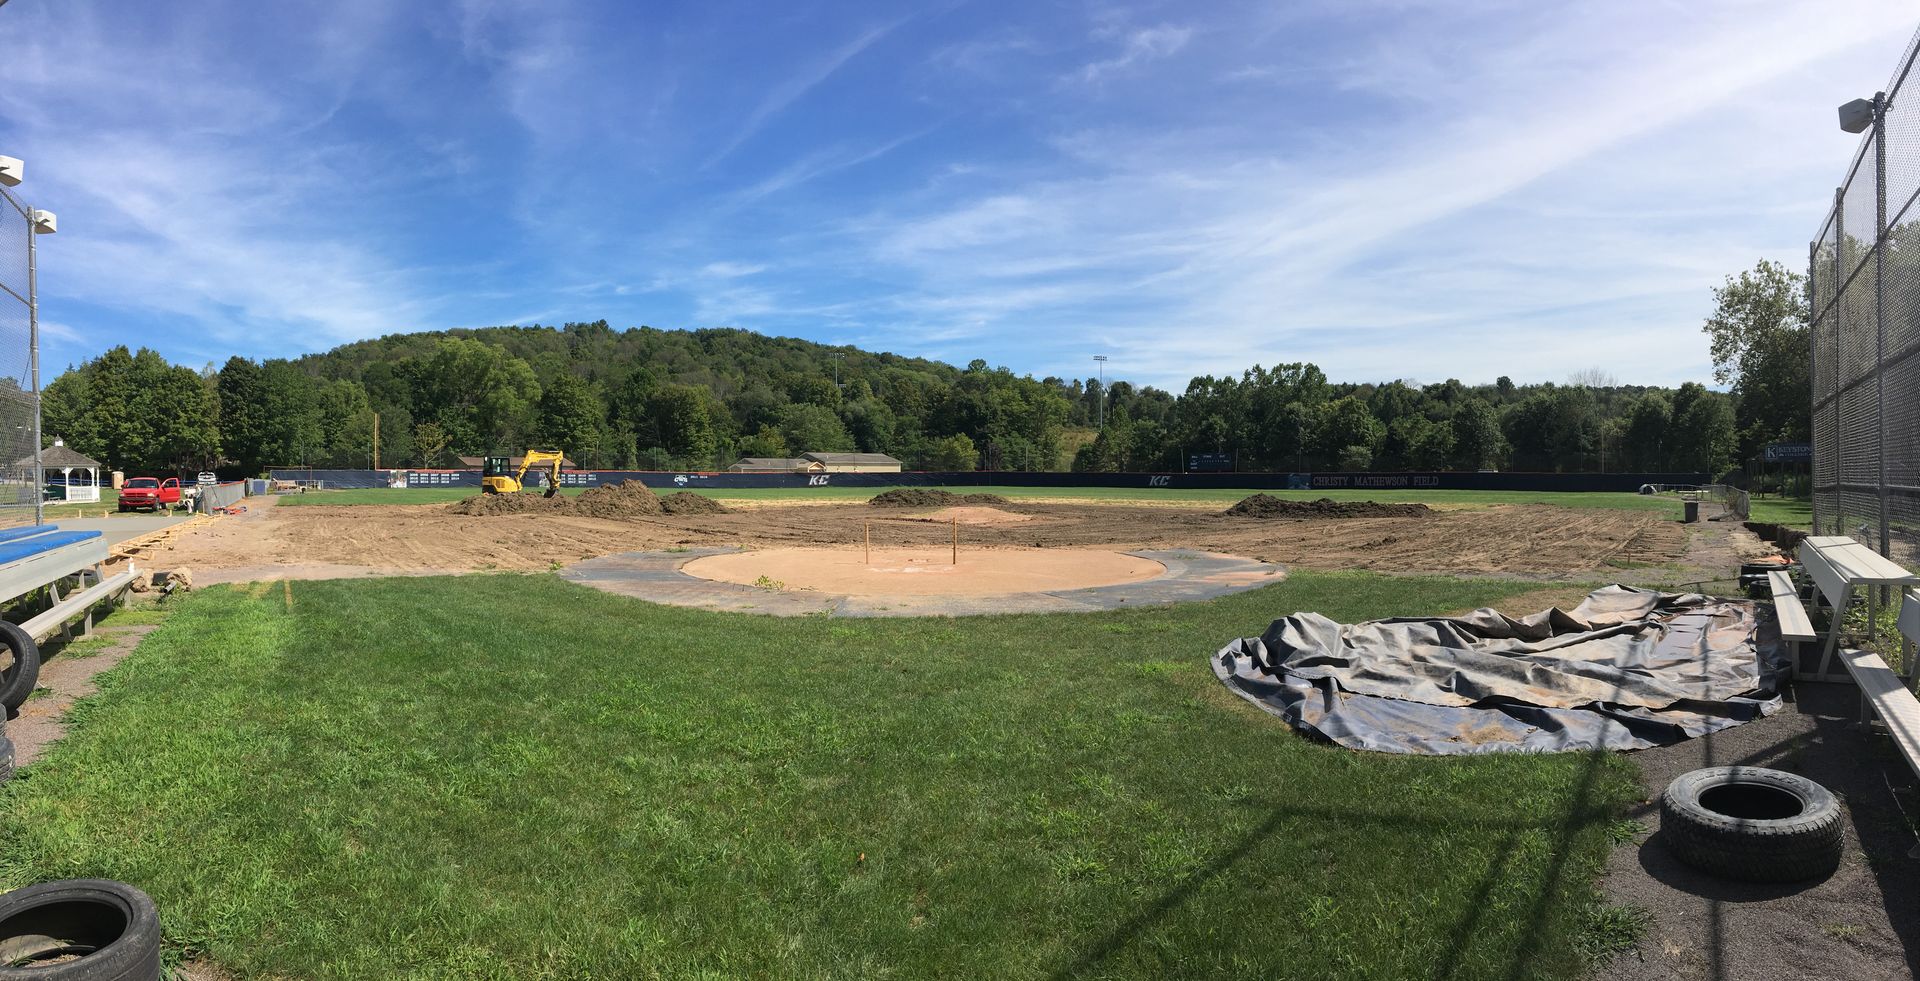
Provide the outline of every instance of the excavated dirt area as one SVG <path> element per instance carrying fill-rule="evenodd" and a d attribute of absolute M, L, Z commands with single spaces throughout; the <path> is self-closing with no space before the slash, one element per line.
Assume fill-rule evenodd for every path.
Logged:
<path fill-rule="evenodd" d="M 1740 560 L 1735 544 L 1716 534 L 1710 544 L 1673 519 L 1652 512 L 1515 505 L 1437 511 L 1422 517 L 1273 518 L 1256 520 L 1190 508 L 1111 504 L 1022 504 L 994 509 L 1032 521 L 961 524 L 961 547 L 1104 548 L 1115 550 L 1193 548 L 1307 568 L 1517 576 L 1526 578 L 1664 582 L 1682 581 L 1692 567 L 1707 570 L 1701 577 L 1725 577 Z M 470 516 L 431 506 L 266 506 L 270 499 L 255 499 L 259 505 L 243 515 L 220 519 L 139 561 L 146 568 L 193 568 L 197 582 L 500 570 L 539 570 L 609 553 L 690 546 L 852 546 L 861 543 L 869 526 L 876 549 L 948 545 L 952 525 L 922 512 L 891 513 L 860 504 L 763 507 L 718 514 L 637 514 L 629 507 L 609 518 L 557 509 Z"/>
<path fill-rule="evenodd" d="M 960 506 L 944 508 L 924 514 L 900 516 L 905 519 L 936 523 L 956 523 L 963 526 L 1022 524 L 1036 520 L 1034 515 L 1016 513 L 992 507 L 978 506 Z"/>

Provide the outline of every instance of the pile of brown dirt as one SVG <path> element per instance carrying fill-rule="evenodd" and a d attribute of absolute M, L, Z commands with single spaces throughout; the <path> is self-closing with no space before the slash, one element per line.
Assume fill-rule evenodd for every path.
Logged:
<path fill-rule="evenodd" d="M 696 514 L 715 514 L 728 513 L 729 509 L 715 500 L 689 491 L 679 491 L 659 499 L 663 512 L 669 515 Z"/>
<path fill-rule="evenodd" d="M 896 488 L 877 495 L 868 501 L 871 506 L 891 508 L 935 508 L 962 505 L 1003 505 L 1011 502 L 998 495 L 985 493 L 957 494 L 942 490 L 927 488 Z"/>
<path fill-rule="evenodd" d="M 452 513 L 470 516 L 497 516 L 527 514 L 558 514 L 617 519 L 639 516 L 656 516 L 663 513 L 662 501 L 643 483 L 635 479 L 619 483 L 601 485 L 588 489 L 577 497 L 557 496 L 549 498 L 537 493 L 480 494 L 454 503 L 446 509 Z"/>
<path fill-rule="evenodd" d="M 564 497 L 547 498 L 535 493 L 490 494 L 483 493 L 448 505 L 448 510 L 456 514 L 472 516 L 495 516 L 534 513 L 561 513 L 570 509 L 571 501 Z"/>
<path fill-rule="evenodd" d="M 1256 494 L 1242 500 L 1223 513 L 1229 516 L 1265 518 L 1356 518 L 1387 517 L 1423 517 L 1435 513 L 1427 505 L 1416 503 L 1387 504 L 1372 502 L 1336 502 L 1328 498 L 1307 502 L 1282 500 L 1266 494 Z"/>
<path fill-rule="evenodd" d="M 614 484 L 602 484 L 589 489 L 572 500 L 571 513 L 591 517 L 618 518 L 640 515 L 657 515 L 665 513 L 660 498 L 642 482 L 637 480 L 627 480 Z"/>

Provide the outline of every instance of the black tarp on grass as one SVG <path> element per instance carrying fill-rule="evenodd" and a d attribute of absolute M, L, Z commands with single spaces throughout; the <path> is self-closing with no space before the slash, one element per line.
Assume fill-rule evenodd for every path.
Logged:
<path fill-rule="evenodd" d="M 1615 585 L 1596 590 L 1571 612 L 1554 608 L 1517 619 L 1487 608 L 1451 618 L 1396 618 L 1343 626 L 1313 612 L 1276 619 L 1260 637 L 1236 640 L 1215 655 L 1214 671 L 1230 690 L 1299 728 L 1350 748 L 1427 755 L 1645 748 L 1666 745 L 1770 715 L 1781 706 L 1776 688 L 1791 666 L 1770 609 L 1748 601 L 1659 592 Z"/>

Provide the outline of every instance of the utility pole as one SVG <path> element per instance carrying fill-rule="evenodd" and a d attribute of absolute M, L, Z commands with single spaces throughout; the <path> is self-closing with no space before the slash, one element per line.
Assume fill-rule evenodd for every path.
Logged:
<path fill-rule="evenodd" d="M 1093 355 L 1094 360 L 1098 363 L 1100 391 L 1097 403 L 1097 429 L 1104 429 L 1104 406 L 1107 394 L 1104 379 L 1104 366 L 1109 357 L 1105 355 Z"/>
<path fill-rule="evenodd" d="M 376 411 L 373 415 L 372 444 L 372 467 L 375 471 L 380 469 L 380 415 Z"/>

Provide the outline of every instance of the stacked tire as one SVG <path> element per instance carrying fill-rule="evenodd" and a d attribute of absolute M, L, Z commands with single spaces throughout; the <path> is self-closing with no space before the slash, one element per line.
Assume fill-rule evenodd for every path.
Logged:
<path fill-rule="evenodd" d="M 0 646 L 4 646 L 11 655 L 11 664 L 0 672 L 0 706 L 4 706 L 8 715 L 16 714 L 36 687 L 41 666 L 41 656 L 36 642 L 18 625 L 0 620 Z"/>

